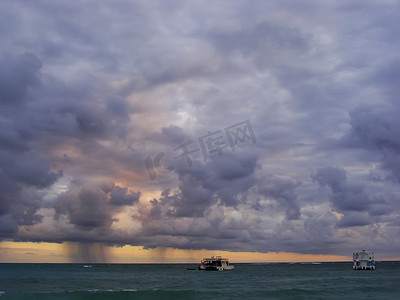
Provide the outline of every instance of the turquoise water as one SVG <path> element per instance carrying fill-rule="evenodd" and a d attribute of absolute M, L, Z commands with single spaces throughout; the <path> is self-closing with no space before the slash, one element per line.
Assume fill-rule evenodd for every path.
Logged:
<path fill-rule="evenodd" d="M 400 299 L 400 262 L 378 262 L 374 271 L 352 271 L 352 263 L 292 264 L 236 264 L 234 271 L 219 272 L 190 270 L 186 268 L 196 268 L 195 264 L 94 264 L 87 268 L 82 264 L 0 264 L 0 300 L 11 299 Z"/>

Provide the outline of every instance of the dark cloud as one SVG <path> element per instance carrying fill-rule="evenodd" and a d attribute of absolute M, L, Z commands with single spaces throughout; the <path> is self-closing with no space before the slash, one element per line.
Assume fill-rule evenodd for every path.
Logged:
<path fill-rule="evenodd" d="M 0 122 L 1 126 L 0 137 L 0 187 L 2 191 L 0 197 L 0 215 L 2 219 L 1 233 L 7 235 L 17 232 L 19 225 L 33 225 L 41 222 L 43 217 L 39 212 L 43 195 L 41 190 L 50 186 L 62 175 L 62 171 L 52 168 L 50 164 L 34 146 L 33 137 L 29 130 L 25 129 L 23 114 L 23 105 L 29 106 L 37 100 L 33 97 L 33 91 L 41 85 L 40 75 L 41 63 L 37 56 L 31 53 L 26 53 L 20 56 L 16 56 L 8 54 L 3 54 L 0 60 L 0 103 L 1 109 Z M 4 220 L 9 220 L 7 225 Z"/>
<path fill-rule="evenodd" d="M 384 191 L 369 193 L 365 186 L 362 184 L 351 183 L 347 178 L 347 173 L 343 168 L 335 167 L 325 167 L 319 169 L 311 174 L 312 179 L 318 182 L 320 186 L 328 186 L 331 190 L 330 200 L 332 203 L 332 208 L 337 212 L 342 214 L 340 218 L 337 222 L 337 226 L 341 228 L 370 225 L 385 222 L 386 218 L 381 216 L 388 216 L 391 214 L 390 207 L 394 207 L 392 202 L 385 199 L 388 194 L 385 195 Z"/>
<path fill-rule="evenodd" d="M 333 167 L 324 167 L 311 174 L 311 177 L 316 181 L 322 186 L 330 186 L 333 195 L 331 200 L 334 207 L 341 212 L 350 211 L 364 211 L 368 210 L 371 201 L 366 193 L 365 193 L 363 185 L 351 184 L 347 183 L 347 177 L 346 172 L 343 168 Z"/>
<path fill-rule="evenodd" d="M 331 187 L 332 191 L 335 192 L 339 192 L 345 183 L 347 179 L 346 171 L 342 168 L 332 167 L 326 167 L 320 169 L 316 172 L 311 175 L 312 179 L 316 181 L 322 186 L 327 186 Z"/>
<path fill-rule="evenodd" d="M 392 151 L 396 153 L 400 153 L 400 146 L 399 142 L 400 132 L 400 123 L 397 116 L 399 112 L 398 108 L 390 106 L 380 107 L 361 106 L 350 112 L 351 133 L 346 137 L 345 141 L 351 145 L 371 148 L 376 150 L 385 151 Z"/>
<path fill-rule="evenodd" d="M 351 213 L 344 215 L 344 217 L 337 223 L 338 227 L 349 227 L 360 226 L 369 225 L 371 222 L 371 218 L 367 213 L 363 212 L 351 212 Z"/>
<path fill-rule="evenodd" d="M 219 50 L 225 55 L 234 53 L 237 51 L 246 56 L 253 58 L 255 63 L 261 67 L 270 66 L 281 62 L 279 58 L 285 55 L 285 52 L 302 52 L 308 50 L 308 43 L 307 39 L 298 29 L 266 22 L 260 22 L 253 27 L 232 31 L 234 32 L 213 32 L 206 36 L 206 39 L 214 43 Z M 279 60 L 275 61 L 276 57 Z"/>
<path fill-rule="evenodd" d="M 109 182 L 97 184 L 78 182 L 66 192 L 62 193 L 56 200 L 53 205 L 55 212 L 55 219 L 58 220 L 63 216 L 67 217 L 70 224 L 74 225 L 80 230 L 92 230 L 98 228 L 105 231 L 109 230 L 113 222 L 119 221 L 112 215 L 120 211 L 119 207 L 132 205 L 138 202 L 140 196 L 140 192 L 135 192 L 126 188 L 122 188 Z"/>
<path fill-rule="evenodd" d="M 41 62 L 35 54 L 31 53 L 26 53 L 17 57 L 11 55 L 0 57 L 0 104 L 16 105 L 23 101 L 28 100 L 27 95 L 29 88 L 36 86 L 40 84 L 39 74 L 38 73 L 41 68 Z"/>
<path fill-rule="evenodd" d="M 100 227 L 110 227 L 113 221 L 111 213 L 107 208 L 107 196 L 101 189 L 97 188 L 84 187 L 76 191 L 69 191 L 61 195 L 55 203 L 54 206 L 56 214 L 56 218 L 58 218 L 62 215 L 67 215 L 70 223 L 84 229 L 91 230 L 89 229 Z"/>
<path fill-rule="evenodd" d="M 297 193 L 296 189 L 300 184 L 299 182 L 295 182 L 289 178 L 283 178 L 268 176 L 259 182 L 258 187 L 258 192 L 262 195 L 277 202 L 281 206 L 286 209 L 285 210 L 287 220 L 292 220 L 299 219 L 301 214 L 300 211 L 300 207 L 297 200 Z"/>
<path fill-rule="evenodd" d="M 390 174 L 386 175 L 387 179 L 393 179 L 399 182 L 400 174 L 399 162 L 400 154 L 400 122 L 398 119 L 399 109 L 391 105 L 385 105 L 384 107 L 368 106 L 360 106 L 350 112 L 351 123 L 351 129 L 349 133 L 343 137 L 342 142 L 345 146 L 362 149 L 367 149 L 371 151 L 375 151 L 379 156 L 380 163 L 383 169 L 388 170 Z"/>
<path fill-rule="evenodd" d="M 216 156 L 213 160 L 209 161 L 204 164 L 198 161 L 191 167 L 182 164 L 178 165 L 175 171 L 180 179 L 177 192 L 173 193 L 166 189 L 159 200 L 162 205 L 170 207 L 167 212 L 168 216 L 183 217 L 202 217 L 206 209 L 212 205 L 217 203 L 221 205 L 234 206 L 246 201 L 246 193 L 256 182 L 254 175 L 257 164 L 257 156 L 253 154 L 237 153 L 226 153 L 220 157 Z"/>
<path fill-rule="evenodd" d="M 184 129 L 178 126 L 173 125 L 169 125 L 171 126 L 161 128 L 161 133 L 155 133 L 153 136 L 156 141 L 172 146 L 178 145 L 182 143 L 186 140 L 190 138 L 190 135 L 187 133 L 185 133 Z"/>
<path fill-rule="evenodd" d="M 142 193 L 138 192 L 136 193 L 127 189 L 128 188 L 122 188 L 117 186 L 110 194 L 110 202 L 111 204 L 119 206 L 124 205 L 132 205 L 137 202 L 139 201 L 140 195 Z"/>
<path fill-rule="evenodd" d="M 9 213 L 8 215 L 1 215 L 0 218 L 0 224 L 1 232 L 2 237 L 13 237 L 17 231 L 18 229 L 18 227 L 16 223 Z"/>

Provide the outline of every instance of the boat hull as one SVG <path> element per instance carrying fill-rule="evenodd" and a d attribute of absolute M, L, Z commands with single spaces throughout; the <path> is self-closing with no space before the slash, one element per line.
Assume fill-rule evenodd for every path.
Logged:
<path fill-rule="evenodd" d="M 199 265 L 198 269 L 200 270 L 209 271 L 221 271 L 230 270 L 234 270 L 234 266 L 233 265 L 229 266 L 221 267 L 223 266 L 209 266 Z"/>

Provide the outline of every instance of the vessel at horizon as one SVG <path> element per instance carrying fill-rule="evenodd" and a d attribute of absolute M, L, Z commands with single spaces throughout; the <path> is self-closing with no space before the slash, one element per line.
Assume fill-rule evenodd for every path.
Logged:
<path fill-rule="evenodd" d="M 362 251 L 353 253 L 353 269 L 356 270 L 375 270 L 375 266 L 374 253 L 370 252 L 368 254 L 364 248 Z"/>
<path fill-rule="evenodd" d="M 223 258 L 220 256 L 213 256 L 210 258 L 204 258 L 198 266 L 199 271 L 200 270 L 208 270 L 219 271 L 230 270 L 234 270 L 234 265 L 230 264 L 228 259 L 227 258 Z"/>

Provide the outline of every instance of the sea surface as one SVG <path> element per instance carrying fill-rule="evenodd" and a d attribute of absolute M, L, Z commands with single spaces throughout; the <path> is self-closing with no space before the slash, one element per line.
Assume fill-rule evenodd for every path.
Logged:
<path fill-rule="evenodd" d="M 342 299 L 400 299 L 400 262 L 378 262 L 375 270 L 353 271 L 351 262 L 344 263 L 297 264 L 236 264 L 234 271 L 208 271 L 188 270 L 188 268 L 197 268 L 196 264 L 94 264 L 90 265 L 78 264 L 0 264 L 0 300 L 11 299 L 156 299 Z"/>

